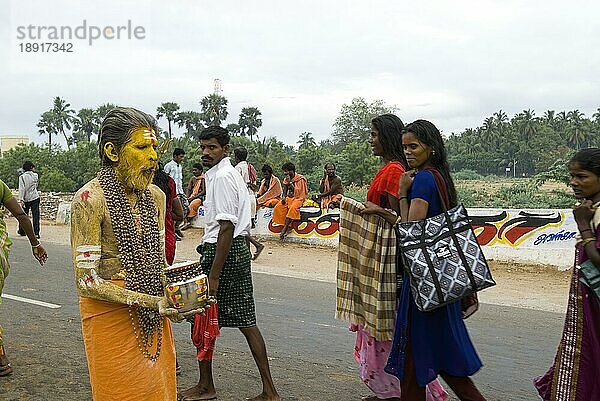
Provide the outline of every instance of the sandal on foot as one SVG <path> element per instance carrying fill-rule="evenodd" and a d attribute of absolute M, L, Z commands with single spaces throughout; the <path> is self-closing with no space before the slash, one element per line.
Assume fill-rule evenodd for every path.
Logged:
<path fill-rule="evenodd" d="M 13 373 L 13 370 L 10 363 L 8 363 L 8 364 L 0 366 L 0 377 L 8 376 L 9 375 Z"/>

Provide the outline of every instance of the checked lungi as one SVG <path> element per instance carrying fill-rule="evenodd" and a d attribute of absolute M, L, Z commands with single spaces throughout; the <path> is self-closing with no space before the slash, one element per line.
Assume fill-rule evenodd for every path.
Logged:
<path fill-rule="evenodd" d="M 229 252 L 219 278 L 219 285 L 216 295 L 218 306 L 218 315 L 219 327 L 250 327 L 256 325 L 256 318 L 251 271 L 251 256 L 244 235 L 234 238 Z M 208 275 L 212 266 L 216 251 L 216 244 L 206 243 L 203 246 L 201 265 L 203 271 Z"/>

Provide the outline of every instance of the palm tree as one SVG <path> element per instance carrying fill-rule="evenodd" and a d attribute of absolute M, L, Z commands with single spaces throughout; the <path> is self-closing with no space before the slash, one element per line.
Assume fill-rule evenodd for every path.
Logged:
<path fill-rule="evenodd" d="M 58 133 L 58 132 L 54 123 L 54 116 L 51 111 L 47 111 L 42 114 L 37 126 L 39 128 L 38 132 L 42 135 L 48 135 L 48 147 L 51 148 L 52 142 L 52 135 Z"/>
<path fill-rule="evenodd" d="M 70 148 L 71 143 L 72 139 L 67 136 L 65 129 L 69 130 L 71 129 L 71 125 L 75 119 L 75 110 L 69 108 L 71 105 L 64 100 L 57 96 L 54 100 L 53 107 L 51 111 L 56 129 L 64 136 L 68 148 Z"/>
<path fill-rule="evenodd" d="M 97 117 L 95 109 L 83 108 L 77 113 L 77 117 L 74 121 L 73 134 L 76 142 L 84 138 L 89 142 L 91 141 L 91 138 L 94 133 L 98 133 L 99 126 L 97 122 Z"/>
<path fill-rule="evenodd" d="M 537 124 L 537 120 L 535 117 L 535 111 L 531 110 L 532 109 L 527 109 L 522 112 L 522 123 L 521 127 L 524 138 L 527 142 L 537 133 L 538 129 Z"/>
<path fill-rule="evenodd" d="M 509 119 L 507 115 L 503 110 L 499 110 L 499 111 L 493 114 L 493 116 L 495 120 L 497 126 L 502 125 L 500 124 L 505 124 L 509 122 Z"/>
<path fill-rule="evenodd" d="M 241 132 L 241 128 L 239 124 L 235 123 L 231 123 L 226 126 L 227 131 L 233 136 L 237 136 Z"/>
<path fill-rule="evenodd" d="M 204 125 L 202 122 L 202 118 L 200 113 L 195 111 L 184 111 L 176 114 L 174 121 L 180 128 L 185 127 L 186 131 L 185 136 L 193 138 L 198 139 L 200 132 L 204 129 Z"/>
<path fill-rule="evenodd" d="M 207 125 L 221 125 L 221 122 L 225 120 L 228 114 L 227 109 L 227 104 L 228 102 L 226 98 L 220 95 L 215 94 L 211 94 L 203 98 L 200 103 L 202 109 L 201 113 L 202 119 Z"/>
<path fill-rule="evenodd" d="M 257 134 L 257 130 L 262 126 L 261 113 L 256 107 L 244 107 L 241 111 L 238 122 L 241 134 L 250 136 L 250 140 L 253 141 L 253 136 Z"/>
<path fill-rule="evenodd" d="M 570 128 L 569 141 L 573 146 L 574 144 L 576 150 L 580 150 L 583 146 L 582 146 L 587 140 L 589 135 L 584 130 L 584 124 L 583 120 L 585 116 L 578 109 L 567 112 L 567 120 Z"/>
<path fill-rule="evenodd" d="M 596 112 L 592 115 L 593 119 L 594 119 L 593 121 L 597 127 L 600 127 L 600 108 L 597 108 Z"/>
<path fill-rule="evenodd" d="M 108 112 L 113 109 L 117 107 L 117 106 L 111 103 L 106 103 L 96 108 L 96 118 L 95 122 L 100 126 L 101 126 L 102 121 Z"/>
<path fill-rule="evenodd" d="M 498 131 L 496 128 L 496 119 L 493 117 L 487 117 L 484 121 L 480 131 L 479 132 L 481 136 L 479 139 L 483 144 L 486 149 L 494 149 L 496 146 L 496 142 L 498 138 Z"/>
<path fill-rule="evenodd" d="M 307 148 L 311 148 L 316 146 L 316 143 L 313 137 L 313 134 L 307 131 L 301 134 L 300 135 L 300 140 L 296 142 L 299 144 L 299 149 Z"/>
<path fill-rule="evenodd" d="M 176 116 L 176 113 L 180 108 L 178 104 L 174 102 L 165 102 L 160 105 L 157 109 L 157 113 L 156 118 L 159 119 L 163 117 L 167 118 L 168 124 L 168 139 L 172 139 L 172 133 L 171 122 L 175 120 Z"/>
<path fill-rule="evenodd" d="M 261 160 L 266 160 L 268 157 L 270 152 L 271 146 L 274 142 L 275 138 L 271 137 L 267 138 L 268 137 L 264 137 L 262 141 L 257 141 L 257 146 L 256 151 L 258 156 L 259 156 L 263 159 Z"/>

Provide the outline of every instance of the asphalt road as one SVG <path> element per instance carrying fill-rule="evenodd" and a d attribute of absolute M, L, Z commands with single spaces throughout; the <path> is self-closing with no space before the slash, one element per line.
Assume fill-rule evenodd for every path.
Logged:
<path fill-rule="evenodd" d="M 5 330 L 5 345 L 15 371 L 11 377 L 0 378 L 0 400 L 91 400 L 86 362 L 82 340 L 77 298 L 73 281 L 69 247 L 48 245 L 49 261 L 43 269 L 37 266 L 24 239 L 16 237 L 11 254 L 12 271 L 3 290 L 4 294 L 23 297 L 60 305 L 58 310 L 5 298 L 0 307 L 0 320 Z M 344 322 L 334 320 L 335 288 L 334 284 L 255 273 L 254 280 L 259 325 L 266 340 L 275 383 L 284 400 L 306 400 L 329 401 L 356 400 L 370 392 L 357 379 L 357 368 L 352 356 L 354 337 Z M 538 399 L 530 381 L 533 377 L 543 373 L 552 361 L 564 319 L 560 314 L 484 304 L 476 315 L 467 321 L 470 332 L 485 366 L 473 379 L 489 401 L 530 401 Z M 259 377 L 243 336 L 236 329 L 224 329 L 218 342 L 214 365 L 216 385 L 220 400 L 238 400 L 260 393 Z M 194 359 L 195 351 L 189 339 L 189 324 L 175 325 L 178 357 L 184 373 L 179 377 L 179 388 L 190 387 L 197 379 L 197 366 Z"/>

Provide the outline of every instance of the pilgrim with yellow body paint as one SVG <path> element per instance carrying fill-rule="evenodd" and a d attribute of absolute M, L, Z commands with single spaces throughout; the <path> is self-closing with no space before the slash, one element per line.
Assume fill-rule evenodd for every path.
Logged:
<path fill-rule="evenodd" d="M 119 107 L 108 112 L 102 123 L 99 136 L 99 155 L 103 165 L 97 177 L 88 182 L 75 194 L 71 210 L 71 243 L 77 288 L 79 295 L 83 334 L 94 400 L 176 400 L 175 353 L 172 333 L 169 319 L 178 322 L 186 318 L 170 305 L 164 294 L 164 230 L 165 196 L 160 189 L 151 183 L 158 165 L 156 123 L 153 117 L 136 109 Z M 204 312 L 196 309 L 192 314 Z"/>

